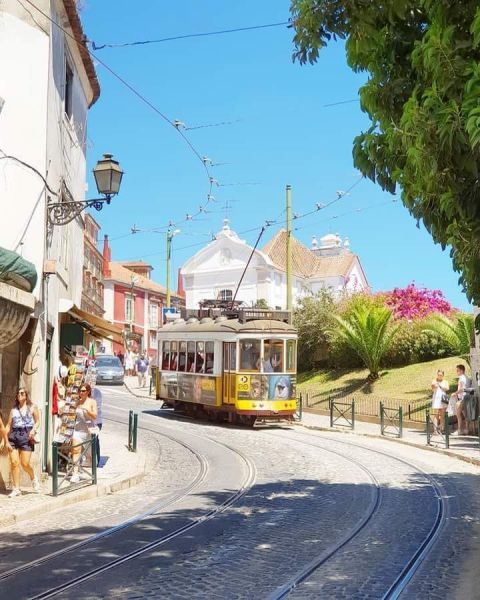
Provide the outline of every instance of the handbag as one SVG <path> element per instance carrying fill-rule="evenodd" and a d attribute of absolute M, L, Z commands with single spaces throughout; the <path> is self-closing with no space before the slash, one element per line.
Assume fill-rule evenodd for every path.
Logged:
<path fill-rule="evenodd" d="M 447 393 L 445 392 L 443 392 L 441 398 L 441 403 L 445 405 L 446 406 L 448 406 L 450 399 Z"/>

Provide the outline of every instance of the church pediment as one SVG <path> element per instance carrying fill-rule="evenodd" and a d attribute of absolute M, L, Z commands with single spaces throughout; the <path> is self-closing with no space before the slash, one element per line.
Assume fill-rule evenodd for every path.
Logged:
<path fill-rule="evenodd" d="M 229 230 L 224 230 L 217 235 L 217 239 L 206 246 L 185 263 L 182 269 L 182 274 L 186 276 L 191 273 L 195 274 L 236 269 L 243 269 L 247 263 L 253 248 L 237 237 L 237 235 Z M 248 268 L 268 267 L 272 266 L 269 260 L 261 251 L 256 251 Z"/>

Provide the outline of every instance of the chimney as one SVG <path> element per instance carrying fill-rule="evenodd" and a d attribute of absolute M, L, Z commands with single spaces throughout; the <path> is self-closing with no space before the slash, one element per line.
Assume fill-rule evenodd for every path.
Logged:
<path fill-rule="evenodd" d="M 111 261 L 111 250 L 109 244 L 108 235 L 104 235 L 103 252 L 102 251 L 103 258 L 103 276 L 109 278 L 107 277 L 111 277 L 110 263 Z"/>
<path fill-rule="evenodd" d="M 177 291 L 177 295 L 183 298 L 185 297 L 185 293 L 183 281 L 183 276 L 181 273 L 181 269 L 178 269 Z"/>

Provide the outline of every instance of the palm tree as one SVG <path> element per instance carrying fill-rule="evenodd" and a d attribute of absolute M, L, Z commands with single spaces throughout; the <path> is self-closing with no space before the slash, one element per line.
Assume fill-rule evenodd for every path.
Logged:
<path fill-rule="evenodd" d="M 388 326 L 392 315 L 391 311 L 384 307 L 368 305 L 362 305 L 355 308 L 352 313 L 345 317 L 334 315 L 336 326 L 334 333 L 349 347 L 357 354 L 369 371 L 368 380 L 375 380 L 379 378 L 379 371 L 382 359 L 389 349 L 398 330 L 399 325 Z"/>
<path fill-rule="evenodd" d="M 470 365 L 470 350 L 473 344 L 474 332 L 474 319 L 473 315 L 465 313 L 456 313 L 453 319 L 441 314 L 437 314 L 431 315 L 423 328 L 424 331 L 432 332 L 436 334 L 449 345 L 454 354 L 460 356 Z"/>

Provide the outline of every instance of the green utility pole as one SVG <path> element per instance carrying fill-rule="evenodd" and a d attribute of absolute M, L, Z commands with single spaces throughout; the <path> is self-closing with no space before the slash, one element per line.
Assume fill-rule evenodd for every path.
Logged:
<path fill-rule="evenodd" d="M 291 186 L 287 184 L 286 189 L 286 227 L 287 231 L 286 254 L 286 274 L 287 296 L 286 302 L 287 310 L 292 311 L 292 233 L 292 215 L 291 192 Z"/>
<path fill-rule="evenodd" d="M 175 236 L 181 232 L 178 228 L 173 231 L 169 229 L 166 235 L 166 253 L 167 257 L 166 262 L 166 307 L 169 308 L 171 307 L 171 285 L 170 281 L 171 273 L 171 251 L 172 241 Z"/>

